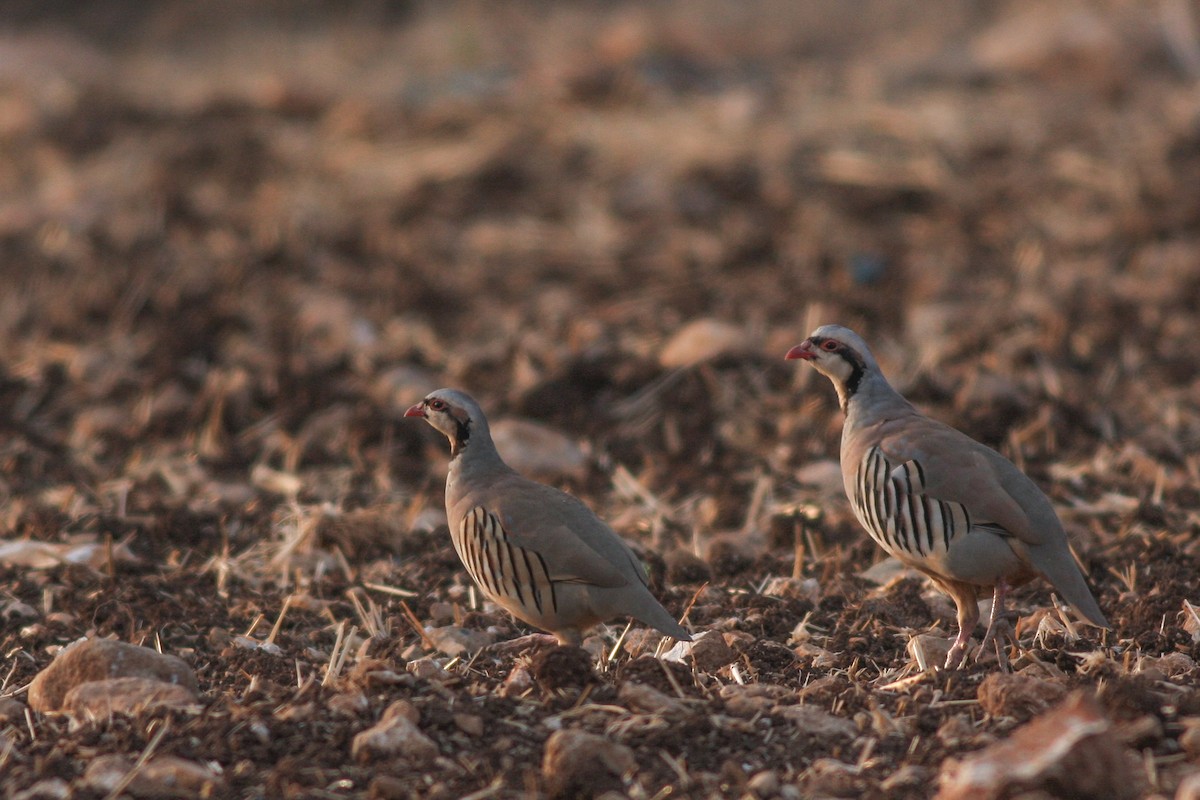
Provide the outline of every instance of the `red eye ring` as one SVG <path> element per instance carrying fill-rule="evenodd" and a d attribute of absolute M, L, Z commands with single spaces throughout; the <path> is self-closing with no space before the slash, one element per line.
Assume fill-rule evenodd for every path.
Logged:
<path fill-rule="evenodd" d="M 820 345 L 823 350 L 831 352 L 836 350 L 838 346 L 837 342 L 833 340 L 826 340 Z"/>
<path fill-rule="evenodd" d="M 428 407 L 432 410 L 436 411 L 440 411 L 445 410 L 446 406 L 445 402 L 439 399 L 433 399 L 428 402 Z"/>

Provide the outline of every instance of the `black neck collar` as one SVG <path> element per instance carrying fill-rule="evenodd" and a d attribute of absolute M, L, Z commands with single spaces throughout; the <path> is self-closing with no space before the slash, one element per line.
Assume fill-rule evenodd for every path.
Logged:
<path fill-rule="evenodd" d="M 451 438 L 451 453 L 452 457 L 457 457 L 465 448 L 469 442 L 470 434 L 470 420 L 460 420 L 455 417 L 456 428 L 454 434 Z"/>

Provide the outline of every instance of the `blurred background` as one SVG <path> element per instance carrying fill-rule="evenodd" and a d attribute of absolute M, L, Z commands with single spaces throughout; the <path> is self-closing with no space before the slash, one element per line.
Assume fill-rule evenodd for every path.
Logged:
<path fill-rule="evenodd" d="M 378 415 L 447 382 L 472 390 L 491 408 L 527 414 L 606 442 L 624 460 L 650 460 L 633 445 L 664 411 L 685 404 L 684 437 L 713 439 L 756 461 L 784 434 L 787 462 L 830 451 L 837 428 L 793 431 L 785 414 L 805 402 L 821 422 L 835 406 L 825 386 L 805 399 L 782 391 L 809 386 L 777 357 L 819 322 L 857 326 L 874 344 L 894 380 L 922 402 L 947 403 L 967 389 L 946 415 L 995 445 L 1044 399 L 1101 406 L 1065 416 L 1088 430 L 1147 438 L 1146 448 L 1180 455 L 1199 439 L 1193 378 L 1200 361 L 1194 310 L 1200 302 L 1200 56 L 1196 3 L 1028 1 L 925 4 L 880 0 L 854 5 L 773 1 L 613 3 L 22 2 L 6 1 L 0 33 L 0 345 L 15 417 L 60 432 L 100 478 L 121 473 L 133 442 L 183 434 L 216 469 L 286 457 L 287 467 L 345 461 L 347 441 L 374 448 L 385 437 Z M 400 453 L 370 450 L 411 479 L 425 470 L 406 428 Z M 670 372 L 732 354 L 733 369 L 655 384 Z M 630 419 L 635 437 L 614 435 Z"/>
<path fill-rule="evenodd" d="M 215 474 L 234 485 L 254 466 L 319 475 L 298 487 L 336 505 L 369 505 L 430 480 L 429 432 L 394 424 L 396 412 L 440 384 L 468 388 L 496 414 L 525 415 L 584 442 L 594 465 L 627 464 L 656 493 L 716 492 L 719 518 L 735 522 L 762 472 L 786 471 L 835 452 L 839 421 L 832 393 L 778 358 L 818 323 L 838 321 L 863 331 L 901 388 L 990 444 L 1031 446 L 1030 458 L 1094 456 L 1096 439 L 1148 459 L 1133 474 L 1159 476 L 1164 457 L 1184 484 L 1195 467 L 1200 266 L 1200 47 L 1195 2 L 868 2 L 863 4 L 774 2 L 518 3 L 7 2 L 0 37 L 0 347 L 11 423 L 38 438 L 12 491 L 79 477 L 119 483 L 124 501 L 149 507 L 164 501 L 128 470 L 160 461 L 193 477 L 170 486 L 176 502 L 199 502 L 194 494 Z"/>

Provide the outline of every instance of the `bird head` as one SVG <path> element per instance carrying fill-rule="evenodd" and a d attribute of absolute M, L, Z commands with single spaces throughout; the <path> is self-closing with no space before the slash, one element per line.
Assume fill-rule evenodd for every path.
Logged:
<path fill-rule="evenodd" d="M 451 389 L 439 389 L 430 393 L 420 402 L 406 409 L 404 417 L 421 417 L 434 428 L 447 436 L 451 444 L 452 453 L 457 454 L 467 443 L 472 433 L 482 428 L 486 430 L 486 422 L 479 406 L 472 398 L 463 392 Z"/>
<path fill-rule="evenodd" d="M 789 360 L 804 360 L 830 379 L 837 390 L 843 409 L 856 391 L 864 375 L 870 371 L 878 372 L 878 366 L 864 340 L 850 329 L 836 325 L 825 325 L 814 330 L 807 339 L 789 350 L 784 357 Z"/>

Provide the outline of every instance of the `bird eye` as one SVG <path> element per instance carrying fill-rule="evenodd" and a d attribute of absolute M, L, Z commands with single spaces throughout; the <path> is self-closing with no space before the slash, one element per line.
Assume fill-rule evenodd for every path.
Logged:
<path fill-rule="evenodd" d="M 838 347 L 838 343 L 833 340 L 827 340 L 821 343 L 821 347 L 823 350 L 831 352 L 835 351 Z"/>
<path fill-rule="evenodd" d="M 432 410 L 437 411 L 441 411 L 445 410 L 446 406 L 445 402 L 439 399 L 433 399 L 428 401 L 428 407 Z"/>

